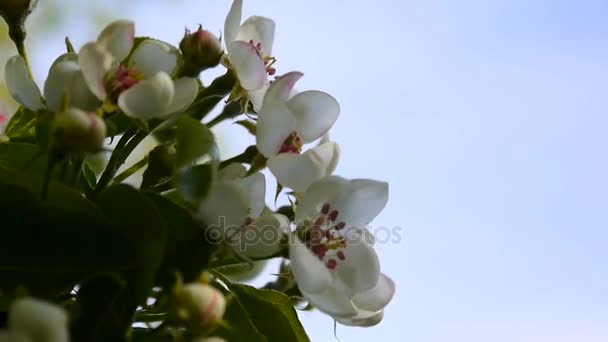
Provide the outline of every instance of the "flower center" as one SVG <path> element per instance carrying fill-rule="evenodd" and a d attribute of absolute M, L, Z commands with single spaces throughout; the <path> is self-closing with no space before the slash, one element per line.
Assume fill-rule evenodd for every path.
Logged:
<path fill-rule="evenodd" d="M 294 131 L 287 137 L 281 146 L 279 150 L 279 153 L 291 153 L 298 154 L 301 152 L 303 144 L 301 139 L 299 135 Z"/>
<path fill-rule="evenodd" d="M 270 76 L 272 76 L 276 74 L 276 70 L 273 66 L 276 61 L 276 58 L 269 56 L 268 56 L 263 53 L 262 46 L 261 42 L 256 43 L 252 40 L 250 40 L 249 43 L 255 50 L 258 56 L 264 61 L 266 73 Z"/>
<path fill-rule="evenodd" d="M 339 211 L 331 208 L 331 204 L 325 203 L 322 207 L 321 211 L 313 219 L 305 221 L 303 228 L 303 240 L 305 244 L 325 265 L 330 270 L 334 270 L 340 262 L 346 260 L 346 255 L 344 252 L 346 245 L 346 239 L 340 231 L 346 227 L 346 222 L 339 220 Z"/>
<path fill-rule="evenodd" d="M 127 67 L 120 65 L 115 71 L 110 73 L 107 81 L 106 82 L 106 86 L 110 97 L 114 103 L 115 103 L 122 92 L 130 88 L 139 82 L 144 77 L 136 70 L 135 66 Z"/>

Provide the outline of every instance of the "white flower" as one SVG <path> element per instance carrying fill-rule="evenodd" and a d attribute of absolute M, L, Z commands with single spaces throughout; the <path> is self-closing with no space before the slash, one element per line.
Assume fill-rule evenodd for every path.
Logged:
<path fill-rule="evenodd" d="M 129 55 L 134 42 L 134 25 L 132 21 L 120 20 L 108 25 L 100 34 L 96 42 L 87 43 L 79 51 L 78 59 L 83 71 L 85 80 L 89 88 L 100 100 L 115 103 L 126 115 L 145 120 L 158 117 L 165 117 L 188 107 L 194 100 L 198 91 L 198 84 L 194 78 L 183 77 L 174 81 L 171 77 L 176 72 L 181 56 L 178 50 L 167 43 L 153 39 L 145 39 L 137 46 L 130 57 L 126 66 L 119 64 Z"/>
<path fill-rule="evenodd" d="M 240 164 L 233 164 L 221 171 L 219 180 L 214 183 L 208 195 L 199 207 L 199 213 L 204 222 L 210 226 L 209 231 L 210 236 L 218 236 L 229 242 L 239 253 L 253 257 L 263 257 L 271 255 L 279 251 L 281 247 L 280 242 L 288 230 L 289 220 L 282 214 L 262 214 L 265 207 L 265 176 L 259 172 L 242 178 L 245 170 Z"/>
<path fill-rule="evenodd" d="M 101 103 L 86 86 L 82 72 L 78 63 L 78 56 L 74 53 L 65 53 L 57 58 L 53 63 L 49 71 L 44 87 L 44 97 L 46 101 L 46 105 L 43 103 L 40 90 L 28 72 L 24 59 L 18 55 L 11 57 L 7 62 L 5 69 L 5 76 L 8 89 L 14 99 L 25 107 L 31 110 L 36 111 L 43 109 L 47 109 L 51 111 L 57 111 L 62 97 L 66 92 L 69 97 L 69 105 L 81 109 L 89 111 L 96 109 Z"/>
<path fill-rule="evenodd" d="M 251 16 L 241 24 L 242 10 L 242 0 L 235 0 L 226 18 L 224 26 L 224 37 L 228 58 L 238 77 L 241 87 L 247 91 L 249 99 L 257 112 L 260 108 L 264 94 L 269 85 L 268 74 L 273 75 L 276 71 L 272 66 L 275 59 L 271 57 L 275 31 L 275 22 L 269 18 L 258 16 Z"/>
<path fill-rule="evenodd" d="M 339 149 L 336 143 L 326 142 L 300 155 L 303 145 L 314 141 L 326 135 L 337 119 L 340 109 L 338 102 L 330 95 L 322 91 L 310 90 L 294 94 L 293 88 L 296 82 L 304 75 L 300 72 L 291 72 L 278 78 L 270 86 L 265 96 L 261 110 L 259 111 L 256 132 L 257 147 L 261 154 L 268 158 L 268 167 L 282 185 L 289 187 L 298 192 L 303 192 L 314 181 L 331 174 L 336 167 L 339 155 Z"/>
<path fill-rule="evenodd" d="M 0 332 L 0 341 L 5 342 L 69 342 L 68 322 L 68 318 L 64 309 L 53 304 L 32 298 L 22 298 L 14 301 L 9 310 L 8 331 Z"/>
<path fill-rule="evenodd" d="M 339 322 L 348 325 L 366 326 L 377 324 L 382 318 L 382 310 L 392 299 L 395 289 L 393 281 L 381 272 L 378 257 L 374 250 L 371 234 L 364 228 L 379 214 L 388 201 L 388 183 L 363 179 L 349 180 L 335 176 L 330 176 L 314 183 L 304 194 L 296 210 L 295 221 L 299 228 L 292 234 L 289 249 L 292 271 L 302 294 L 313 306 L 330 315 Z"/>

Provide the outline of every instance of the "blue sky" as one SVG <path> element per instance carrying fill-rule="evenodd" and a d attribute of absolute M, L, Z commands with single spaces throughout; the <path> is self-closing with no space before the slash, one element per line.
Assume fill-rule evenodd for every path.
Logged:
<path fill-rule="evenodd" d="M 326 90 L 340 100 L 342 113 L 331 135 L 344 150 L 337 173 L 344 176 L 373 178 L 390 181 L 390 203 L 372 226 L 402 228 L 402 240 L 397 243 L 377 245 L 384 271 L 396 280 L 398 292 L 379 326 L 369 329 L 337 327 L 340 342 L 367 341 L 374 339 L 414 341 L 608 341 L 608 157 L 608 3 L 604 0 L 559 1 L 525 0 L 335 1 L 311 0 L 301 2 L 245 0 L 244 15 L 266 15 L 278 22 L 274 52 L 279 73 L 296 70 L 305 72 L 299 88 Z M 198 22 L 219 33 L 231 1 L 183 1 L 129 6 L 113 17 L 135 19 L 138 33 L 177 43 L 186 25 L 193 29 Z M 319 313 L 303 313 L 302 317 L 313 341 L 335 341 L 331 319 Z M 82 16 L 68 20 L 60 34 L 69 34 L 77 45 L 93 38 L 100 27 L 86 25 Z M 43 78 L 52 58 L 64 49 L 59 38 L 33 56 L 39 80 Z M 231 154 L 252 141 L 227 143 L 225 152 Z M 221 131 L 242 134 L 241 130 L 225 125 Z M 107 1 L 109 13 L 118 1 Z"/>

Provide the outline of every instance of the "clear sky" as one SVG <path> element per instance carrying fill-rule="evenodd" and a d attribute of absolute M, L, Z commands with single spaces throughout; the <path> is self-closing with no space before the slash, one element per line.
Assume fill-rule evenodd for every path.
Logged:
<path fill-rule="evenodd" d="M 279 74 L 297 69 L 306 73 L 298 88 L 326 90 L 341 102 L 342 113 L 331 135 L 344 151 L 337 172 L 341 176 L 373 178 L 390 181 L 390 202 L 372 227 L 400 227 L 399 242 L 377 244 L 383 270 L 397 282 L 397 293 L 379 326 L 368 329 L 338 327 L 338 339 L 343 342 L 379 340 L 400 341 L 535 341 L 608 341 L 608 65 L 608 2 L 604 0 L 487 0 L 367 1 L 325 0 L 291 1 L 245 0 L 244 16 L 258 14 L 273 18 L 278 23 L 274 49 Z M 188 0 L 132 4 L 114 0 L 96 2 L 115 18 L 131 18 L 137 22 L 137 32 L 177 43 L 186 25 L 193 29 L 198 22 L 219 33 L 231 1 Z M 53 57 L 63 51 L 62 35 L 69 34 L 77 46 L 94 37 L 102 24 L 88 25 L 83 13 L 67 21 L 53 42 L 47 42 L 33 59 L 39 80 L 44 78 Z M 332 320 L 318 312 L 301 314 L 312 341 L 334 341 Z M 253 141 L 232 141 L 224 147 L 228 155 Z M 227 125 L 221 130 L 241 134 L 241 129 Z M 79 6 L 73 6 L 67 13 L 78 14 Z"/>

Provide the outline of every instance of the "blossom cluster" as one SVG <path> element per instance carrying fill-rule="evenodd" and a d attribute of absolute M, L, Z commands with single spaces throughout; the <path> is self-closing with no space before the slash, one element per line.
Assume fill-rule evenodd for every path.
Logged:
<path fill-rule="evenodd" d="M 6 82 L 11 95 L 28 111 L 53 113 L 52 149 L 67 153 L 96 153 L 108 148 L 108 121 L 112 116 L 123 115 L 146 130 L 151 122 L 168 122 L 182 115 L 195 105 L 197 97 L 204 88 L 198 76 L 201 71 L 221 65 L 234 75 L 236 81 L 226 102 L 241 104 L 241 115 L 246 113 L 255 138 L 256 157 L 263 161 L 262 167 L 222 162 L 206 196 L 195 204 L 194 214 L 200 221 L 215 229 L 234 254 L 247 258 L 258 259 L 283 256 L 289 259 L 289 276 L 297 285 L 298 293 L 311 305 L 344 325 L 371 326 L 382 321 L 383 311 L 394 295 L 395 285 L 389 277 L 381 272 L 380 263 L 368 225 L 383 210 L 388 200 L 388 186 L 386 182 L 367 179 L 348 179 L 334 174 L 341 153 L 338 144 L 330 139 L 329 133 L 340 115 L 340 104 L 331 94 L 317 90 L 296 91 L 296 84 L 303 76 L 302 71 L 278 71 L 273 49 L 276 22 L 266 17 L 254 16 L 242 20 L 242 0 L 234 0 L 225 20 L 222 40 L 200 27 L 194 32 L 187 31 L 178 48 L 158 39 L 136 37 L 134 23 L 129 20 L 118 20 L 105 27 L 95 41 L 86 43 L 76 51 L 72 46 L 52 63 L 42 91 L 34 81 L 24 56 L 17 55 L 9 59 L 5 68 Z M 266 175 L 260 171 L 266 166 L 282 189 L 291 189 L 286 195 L 292 204 L 293 215 L 287 215 L 266 206 Z M 184 292 L 179 295 L 185 306 L 203 295 Z M 185 319 L 193 316 L 182 310 L 176 315 Z M 224 306 L 214 319 L 221 319 Z M 201 293 L 217 293 L 205 288 Z"/>

